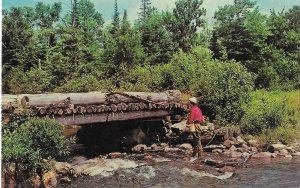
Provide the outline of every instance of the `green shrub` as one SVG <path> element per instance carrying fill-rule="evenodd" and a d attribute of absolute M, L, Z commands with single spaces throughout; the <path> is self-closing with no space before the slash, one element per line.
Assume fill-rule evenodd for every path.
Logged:
<path fill-rule="evenodd" d="M 61 92 L 65 93 L 70 92 L 81 92 L 98 91 L 107 90 L 109 83 L 108 81 L 104 80 L 99 80 L 94 76 L 90 74 L 86 74 L 79 77 L 74 78 L 69 80 L 61 86 L 58 87 L 54 89 L 54 92 Z"/>
<path fill-rule="evenodd" d="M 63 125 L 54 121 L 50 119 L 41 119 L 34 118 L 24 121 L 15 121 L 9 124 L 4 124 L 2 127 L 2 155 L 3 155 L 2 159 L 4 167 L 8 168 L 10 164 L 15 164 L 20 171 L 33 172 L 36 168 L 44 165 L 43 159 L 57 159 L 60 157 L 66 156 L 68 153 L 68 145 L 70 141 L 63 136 Z"/>
<path fill-rule="evenodd" d="M 39 93 L 51 90 L 51 82 L 53 78 L 53 77 L 48 71 L 41 69 L 37 68 L 33 68 L 26 72 L 19 70 L 21 69 L 13 68 L 11 72 L 4 79 L 4 81 L 9 91 L 16 94 L 25 93 Z"/>
<path fill-rule="evenodd" d="M 280 138 L 280 134 L 284 138 L 288 137 L 292 138 L 296 137 L 291 134 L 290 135 L 292 128 L 296 134 L 299 134 L 297 127 L 299 127 L 300 119 L 299 121 L 300 112 L 299 105 L 300 95 L 299 91 L 287 92 L 276 92 L 256 91 L 251 94 L 252 101 L 243 107 L 245 113 L 241 120 L 240 125 L 244 133 L 251 134 L 260 134 L 264 139 L 262 140 L 269 140 L 271 141 Z"/>
<path fill-rule="evenodd" d="M 249 95 L 253 88 L 253 77 L 243 66 L 238 63 L 234 62 L 229 62 L 225 63 L 216 61 L 210 62 L 203 62 L 197 70 L 196 74 L 196 78 L 191 85 L 195 88 L 191 89 L 194 90 L 196 94 L 200 99 L 200 106 L 206 115 L 218 122 L 220 124 L 232 123 L 234 124 L 238 123 L 242 115 L 242 104 L 249 102 Z"/>

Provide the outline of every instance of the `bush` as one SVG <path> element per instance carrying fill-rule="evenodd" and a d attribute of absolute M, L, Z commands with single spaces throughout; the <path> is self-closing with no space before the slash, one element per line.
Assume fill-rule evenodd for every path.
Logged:
<path fill-rule="evenodd" d="M 271 141 L 282 139 L 295 138 L 294 132 L 299 136 L 299 126 L 300 120 L 299 118 L 300 114 L 300 110 L 297 104 L 299 104 L 299 91 L 289 92 L 275 92 L 257 91 L 251 94 L 252 101 L 248 104 L 243 106 L 245 113 L 240 123 L 241 128 L 244 133 L 251 134 L 261 135 L 262 140 L 273 142 Z"/>
<path fill-rule="evenodd" d="M 242 104 L 248 102 L 250 98 L 249 95 L 253 88 L 253 76 L 241 65 L 235 62 L 228 62 L 226 63 L 214 61 L 215 62 L 205 62 L 201 64 L 197 70 L 196 74 L 196 78 L 191 85 L 195 88 L 192 89 L 196 92 L 196 94 L 200 99 L 200 106 L 206 115 L 213 119 L 220 124 L 232 123 L 234 124 L 238 123 L 242 115 Z"/>
<path fill-rule="evenodd" d="M 16 170 L 28 172 L 32 172 L 39 167 L 44 166 L 43 159 L 57 159 L 60 157 L 66 156 L 68 153 L 68 144 L 70 141 L 63 136 L 63 125 L 54 121 L 50 119 L 40 119 L 35 118 L 24 121 L 15 121 L 9 124 L 4 124 L 2 127 L 2 153 L 3 157 L 2 160 L 4 166 L 7 170 L 10 164 L 14 164 L 18 167 Z"/>
<path fill-rule="evenodd" d="M 26 72 L 19 70 L 21 69 L 13 68 L 11 72 L 4 78 L 4 82 L 5 82 L 10 93 L 11 92 L 16 94 L 25 93 L 39 93 L 51 90 L 51 82 L 53 78 L 53 77 L 48 71 L 37 68 L 33 68 Z"/>

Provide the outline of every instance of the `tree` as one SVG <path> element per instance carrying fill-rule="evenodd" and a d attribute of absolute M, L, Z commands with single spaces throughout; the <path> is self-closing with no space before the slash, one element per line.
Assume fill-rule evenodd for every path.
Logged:
<path fill-rule="evenodd" d="M 140 8 L 141 12 L 138 14 L 142 17 L 140 18 L 145 18 L 149 16 L 155 9 L 156 8 L 151 7 L 151 1 L 149 0 L 142 0 L 142 4 Z"/>
<path fill-rule="evenodd" d="M 111 33 L 111 34 L 115 35 L 117 32 L 118 34 L 118 32 L 120 28 L 120 16 L 119 16 L 120 14 L 118 8 L 117 0 L 115 0 L 114 15 L 113 13 L 112 22 Z"/>
<path fill-rule="evenodd" d="M 168 31 L 167 31 L 165 27 L 162 27 L 163 23 L 163 19 L 162 14 L 158 13 L 159 12 L 155 12 L 153 13 L 147 17 L 140 19 L 137 23 L 137 27 L 141 34 L 141 42 L 146 54 L 148 63 L 149 61 L 152 65 L 156 64 L 160 64 L 167 63 L 172 57 L 175 52 L 176 52 L 177 44 L 172 41 L 172 34 Z"/>
<path fill-rule="evenodd" d="M 170 12 L 165 13 L 165 25 L 170 32 L 172 32 L 173 36 L 173 40 L 177 42 L 178 43 L 180 48 L 184 51 L 188 51 L 192 46 L 196 45 L 194 41 L 197 36 L 197 30 L 204 24 L 204 20 L 202 17 L 206 14 L 206 10 L 200 7 L 202 6 L 203 0 L 179 0 L 175 2 L 176 7 L 173 10 L 173 14 L 169 13 Z"/>

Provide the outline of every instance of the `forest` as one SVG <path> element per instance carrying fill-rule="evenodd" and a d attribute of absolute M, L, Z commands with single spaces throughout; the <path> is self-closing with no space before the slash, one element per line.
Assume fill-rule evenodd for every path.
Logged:
<path fill-rule="evenodd" d="M 239 124 L 247 113 L 244 106 L 251 101 L 251 93 L 256 90 L 271 91 L 288 91 L 300 89 L 300 6 L 295 6 L 290 9 L 277 12 L 272 9 L 268 15 L 262 13 L 254 0 L 235 0 L 233 4 L 227 4 L 221 7 L 214 13 L 212 26 L 205 19 L 206 11 L 201 0 L 178 0 L 174 9 L 161 11 L 152 5 L 150 0 L 141 0 L 139 18 L 132 23 L 128 19 L 126 9 L 122 14 L 116 0 L 111 23 L 105 24 L 101 13 L 96 10 L 93 3 L 89 0 L 73 0 L 68 11 L 62 12 L 62 2 L 56 2 L 50 5 L 39 2 L 33 7 L 12 7 L 8 10 L 3 10 L 2 63 L 2 93 L 12 94 L 29 93 L 60 92 L 117 91 L 142 91 L 153 92 L 171 89 L 177 89 L 185 93 L 199 97 L 201 107 L 206 115 L 222 124 Z"/>

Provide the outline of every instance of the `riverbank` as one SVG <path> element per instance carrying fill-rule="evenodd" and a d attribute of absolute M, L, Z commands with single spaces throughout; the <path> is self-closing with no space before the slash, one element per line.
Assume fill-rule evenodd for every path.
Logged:
<path fill-rule="evenodd" d="M 201 159 L 191 157 L 192 149 L 191 145 L 187 143 L 175 146 L 170 146 L 166 144 L 154 144 L 149 147 L 142 145 L 138 145 L 132 148 L 132 152 L 126 153 L 114 152 L 89 159 L 83 156 L 77 156 L 73 157 L 67 162 L 56 163 L 52 175 L 48 179 L 44 177 L 44 182 L 46 186 L 52 186 L 56 183 L 59 187 L 82 187 L 115 186 L 129 187 L 144 186 L 150 187 L 163 182 L 163 179 L 167 180 L 162 185 L 174 186 L 176 181 L 179 186 L 181 181 L 185 181 L 190 177 L 198 179 L 204 178 L 216 181 L 222 181 L 227 179 L 231 179 L 237 176 L 247 168 L 256 168 L 263 165 L 270 165 L 285 162 L 297 162 L 300 158 L 300 145 L 299 140 L 288 145 L 280 144 L 259 145 L 257 141 L 253 140 L 244 141 L 241 137 L 237 137 L 230 140 L 225 140 L 222 144 L 216 145 L 211 145 L 204 147 L 205 152 Z M 189 186 L 195 186 L 198 181 L 193 181 Z M 176 177 L 180 179 L 169 180 Z"/>

